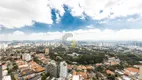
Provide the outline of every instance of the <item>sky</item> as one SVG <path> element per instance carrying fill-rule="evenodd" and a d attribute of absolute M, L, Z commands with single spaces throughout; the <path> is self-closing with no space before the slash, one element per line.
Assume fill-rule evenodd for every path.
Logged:
<path fill-rule="evenodd" d="M 64 34 L 68 33 L 72 33 L 75 40 L 125 40 L 138 41 L 142 41 L 142 35 L 141 37 L 142 31 L 142 0 L 0 0 L 0 41 L 22 40 L 48 40 L 61 39 Z"/>

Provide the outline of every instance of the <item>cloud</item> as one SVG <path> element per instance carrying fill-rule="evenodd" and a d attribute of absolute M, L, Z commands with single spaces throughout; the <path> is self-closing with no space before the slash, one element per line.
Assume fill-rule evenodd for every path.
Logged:
<path fill-rule="evenodd" d="M 97 19 L 98 20 L 106 18 L 112 18 L 124 16 L 124 17 L 129 15 L 138 14 L 142 14 L 142 8 L 139 8 L 142 6 L 139 6 L 142 2 L 141 0 L 126 0 L 128 1 L 124 0 L 61 0 L 58 2 L 60 3 L 56 2 L 58 0 L 50 0 L 49 2 L 53 4 L 49 4 L 51 7 L 56 9 L 61 13 L 59 14 L 63 14 L 64 13 L 62 5 L 67 5 L 71 10 L 72 15 L 75 16 L 84 16 L 84 14 L 85 14 L 93 19 Z M 100 11 L 104 11 L 102 12 L 100 14 Z"/>
<path fill-rule="evenodd" d="M 86 28 L 90 29 L 94 28 L 94 27 L 90 25 L 91 26 L 86 26 Z"/>
<path fill-rule="evenodd" d="M 38 22 L 43 23 L 52 24 L 51 14 L 50 11 L 51 11 L 49 7 L 47 7 L 48 1 L 46 0 L 13 0 L 15 1 L 11 0 L 0 0 L 0 24 L 7 28 L 20 28 L 25 26 L 29 26 L 33 25 L 35 21 Z"/>
<path fill-rule="evenodd" d="M 66 31 L 62 32 L 55 32 L 39 33 L 33 33 L 27 34 L 21 31 L 16 31 L 12 33 L 6 34 L 0 34 L 0 40 L 4 40 L 8 41 L 13 40 L 49 40 L 60 39 L 61 41 L 63 34 L 68 33 L 72 33 L 73 35 L 73 39 L 78 40 L 131 40 L 142 41 L 142 37 L 138 35 L 142 34 L 142 29 L 125 29 L 114 31 L 116 30 L 107 29 L 103 30 L 97 29 L 92 28 L 94 29 L 82 30 L 83 29 L 78 30 L 65 32 Z"/>
<path fill-rule="evenodd" d="M 12 35 L 21 35 L 19 36 L 24 35 L 25 35 L 25 33 L 21 31 L 15 31 L 15 33 L 14 31 Z"/>
<path fill-rule="evenodd" d="M 140 6 L 142 3 L 142 1 L 140 0 L 101 0 L 13 0 L 0 0 L 0 24 L 7 28 L 20 28 L 26 26 L 30 26 L 34 24 L 34 22 L 37 22 L 49 24 L 53 24 L 52 16 L 51 11 L 53 9 L 57 10 L 58 14 L 56 12 L 57 18 L 57 22 L 61 21 L 59 16 L 63 16 L 65 12 L 64 7 L 64 5 L 68 6 L 71 11 L 71 14 L 74 16 L 78 16 L 83 19 L 85 16 L 89 16 L 91 18 L 95 20 L 99 20 L 107 18 L 125 17 L 129 15 L 139 14 L 140 16 L 142 13 L 142 6 Z"/>

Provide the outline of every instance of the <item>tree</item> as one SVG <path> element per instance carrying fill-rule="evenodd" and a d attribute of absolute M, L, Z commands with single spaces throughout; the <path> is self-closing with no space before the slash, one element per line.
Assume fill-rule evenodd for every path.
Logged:
<path fill-rule="evenodd" d="M 41 80 L 46 80 L 47 76 L 47 74 L 46 73 L 42 73 L 41 75 L 41 77 L 42 75 Z"/>
<path fill-rule="evenodd" d="M 17 64 L 14 62 L 13 65 L 13 69 L 15 72 L 18 68 Z"/>
<path fill-rule="evenodd" d="M 12 80 L 16 80 L 13 74 L 12 73 L 11 78 Z"/>
<path fill-rule="evenodd" d="M 71 43 L 71 48 L 76 48 L 77 43 L 75 43 L 77 42 L 73 40 Z"/>
<path fill-rule="evenodd" d="M 107 76 L 108 80 L 115 80 L 115 76 L 113 75 L 108 74 Z"/>

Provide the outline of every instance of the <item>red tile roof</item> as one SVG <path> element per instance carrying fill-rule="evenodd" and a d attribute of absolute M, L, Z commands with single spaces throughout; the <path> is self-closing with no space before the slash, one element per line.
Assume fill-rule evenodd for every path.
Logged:
<path fill-rule="evenodd" d="M 125 69 L 131 72 L 136 72 L 136 73 L 140 71 L 136 68 L 130 67 Z"/>
<path fill-rule="evenodd" d="M 111 70 L 106 70 L 106 73 L 109 74 L 114 75 L 114 72 L 110 71 Z"/>

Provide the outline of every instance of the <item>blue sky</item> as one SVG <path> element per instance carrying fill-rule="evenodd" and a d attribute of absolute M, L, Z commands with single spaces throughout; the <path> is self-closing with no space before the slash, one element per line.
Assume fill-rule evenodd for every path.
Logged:
<path fill-rule="evenodd" d="M 0 30 L 0 36 L 4 36 L 5 35 L 7 36 L 11 34 L 13 35 L 15 32 L 19 32 L 25 35 L 34 33 L 38 34 L 39 33 L 54 33 L 59 32 L 63 34 L 65 32 L 77 32 L 81 30 L 84 31 L 94 30 L 94 31 L 98 30 L 103 34 L 106 30 L 112 31 L 117 34 L 117 32 L 121 32 L 123 30 L 130 31 L 137 30 L 141 30 L 142 28 L 142 20 L 141 16 L 142 12 L 142 6 L 139 5 L 142 3 L 142 1 L 137 0 L 135 1 L 131 0 L 127 1 L 119 0 L 121 1 L 113 0 L 115 1 L 110 0 L 106 1 L 96 0 L 90 0 L 90 2 L 86 0 L 76 0 L 78 1 L 72 0 L 73 1 L 65 0 L 58 1 L 52 0 L 48 0 L 50 1 L 44 0 L 42 1 L 38 0 L 25 1 L 23 1 L 23 4 L 19 5 L 20 1 L 16 0 L 12 2 L 8 0 L 4 0 L 6 1 L 0 1 L 0 25 L 1 23 Z M 112 37 L 112 34 L 107 35 Z M 93 38 L 89 38 L 87 39 L 91 39 Z M 133 5 L 130 4 L 134 3 L 133 4 Z M 14 39 L 9 39 L 12 40 Z"/>
<path fill-rule="evenodd" d="M 10 33 L 17 30 L 22 31 L 27 33 L 38 32 L 46 32 L 63 31 L 72 31 L 80 29 L 88 29 L 87 26 L 92 26 L 92 28 L 95 28 L 103 30 L 106 29 L 120 30 L 121 29 L 140 29 L 142 28 L 141 24 L 142 26 L 142 20 L 137 20 L 139 21 L 133 22 L 129 21 L 129 19 L 136 19 L 140 18 L 140 15 L 136 14 L 132 15 L 129 15 L 125 17 L 118 17 L 113 19 L 105 18 L 107 19 L 98 20 L 94 20 L 90 18 L 92 17 L 85 16 L 84 20 L 79 17 L 72 16 L 68 7 L 67 6 L 63 9 L 65 9 L 65 12 L 63 16 L 60 16 L 61 19 L 60 22 L 57 22 L 56 19 L 57 19 L 56 17 L 56 13 L 59 13 L 54 9 L 53 8 L 51 12 L 52 16 L 53 24 L 48 24 L 36 22 L 34 20 L 34 24 L 30 26 L 25 26 L 21 28 L 9 29 L 2 27 L 2 29 L 0 33 Z"/>
<path fill-rule="evenodd" d="M 36 22 L 34 20 L 34 24 L 30 26 L 25 26 L 21 28 L 11 29 L 4 29 L 0 32 L 7 32 L 5 33 L 10 32 L 17 30 L 18 30 L 30 33 L 35 32 L 45 32 L 52 31 L 50 32 L 59 31 L 71 31 L 79 29 L 83 29 L 83 28 L 85 29 L 86 27 L 84 26 L 91 25 L 99 25 L 97 22 L 99 21 L 92 20 L 90 17 L 86 16 L 85 15 L 85 19 L 80 19 L 80 17 L 76 17 L 72 16 L 72 14 L 70 12 L 70 8 L 67 7 L 69 6 L 64 6 L 64 8 L 65 12 L 63 16 L 60 16 L 61 20 L 61 21 L 57 23 L 56 21 L 57 17 L 56 16 L 56 12 L 58 15 L 58 11 L 57 11 L 54 9 L 51 10 L 52 17 L 53 23 L 54 24 L 48 24 Z"/>

